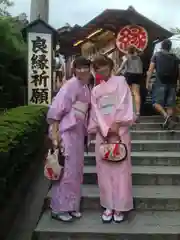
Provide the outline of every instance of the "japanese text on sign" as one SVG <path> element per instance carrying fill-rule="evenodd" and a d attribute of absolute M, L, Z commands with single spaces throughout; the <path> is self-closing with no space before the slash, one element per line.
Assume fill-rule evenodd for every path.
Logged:
<path fill-rule="evenodd" d="M 51 103 L 51 62 L 52 58 L 51 41 L 51 35 L 49 34 L 29 33 L 28 46 L 28 52 L 29 50 L 28 57 L 28 103 L 31 104 L 40 104 L 47 105 Z"/>

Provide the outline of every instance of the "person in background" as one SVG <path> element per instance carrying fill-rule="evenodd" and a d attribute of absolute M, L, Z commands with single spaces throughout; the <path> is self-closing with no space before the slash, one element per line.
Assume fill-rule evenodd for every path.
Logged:
<path fill-rule="evenodd" d="M 51 128 L 51 139 L 55 147 L 61 143 L 65 150 L 65 159 L 64 172 L 62 177 L 59 181 L 53 182 L 51 192 L 51 201 L 52 217 L 58 220 L 69 222 L 75 217 L 81 217 L 80 209 L 81 189 L 81 185 L 83 177 L 84 149 L 84 138 L 86 133 L 87 121 L 87 114 L 90 102 L 90 90 L 88 86 L 90 77 L 90 72 L 91 62 L 83 57 L 78 57 L 73 64 L 73 68 L 75 76 L 73 77 L 64 84 L 59 91 L 52 102 L 47 114 L 47 120 Z"/>
<path fill-rule="evenodd" d="M 133 96 L 134 97 L 135 105 L 136 119 L 138 122 L 140 115 L 141 104 L 140 89 L 140 82 L 142 78 L 143 72 L 143 65 L 141 59 L 139 55 L 139 51 L 133 46 L 129 46 L 127 50 L 127 53 L 124 57 L 123 55 L 123 60 L 121 65 L 119 69 L 117 71 L 116 75 L 123 73 L 130 88 Z"/>
<path fill-rule="evenodd" d="M 131 164 L 131 141 L 129 133 L 129 127 L 134 121 L 133 105 L 131 92 L 124 77 L 122 76 L 116 76 L 112 75 L 113 65 L 113 61 L 109 58 L 105 56 L 99 56 L 94 60 L 93 65 L 94 71 L 102 77 L 103 81 L 98 85 L 94 87 L 92 91 L 91 102 L 90 120 L 88 127 L 88 132 L 91 134 L 96 134 L 96 141 L 95 145 L 96 157 L 96 164 L 100 194 L 100 201 L 101 205 L 105 210 L 102 215 L 102 222 L 110 222 L 113 220 L 119 224 L 124 218 L 123 212 L 130 211 L 133 207 L 132 187 Z M 126 145 L 128 150 L 127 158 L 123 162 L 117 163 L 112 163 L 102 159 L 99 151 L 100 145 L 106 138 L 109 142 L 121 139 Z"/>
<path fill-rule="evenodd" d="M 176 90 L 177 82 L 179 75 L 179 60 L 176 56 L 175 54 L 171 53 L 172 42 L 168 39 L 167 39 L 162 42 L 161 49 L 160 51 L 155 53 L 152 58 L 150 64 L 149 69 L 147 73 L 146 85 L 148 90 L 150 80 L 154 70 L 155 70 L 156 74 L 156 79 L 154 84 L 152 93 L 153 105 L 156 111 L 162 115 L 164 119 L 163 128 L 170 128 L 170 129 L 174 128 L 175 124 L 174 120 L 173 122 L 173 117 L 176 104 Z"/>

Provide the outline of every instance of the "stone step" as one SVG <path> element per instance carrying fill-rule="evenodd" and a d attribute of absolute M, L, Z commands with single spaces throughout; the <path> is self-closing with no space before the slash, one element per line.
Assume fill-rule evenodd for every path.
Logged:
<path fill-rule="evenodd" d="M 172 131 L 165 130 L 167 131 L 161 130 L 132 130 L 131 132 L 131 136 L 132 140 L 179 140 L 180 138 L 180 131 L 178 130 L 172 132 Z"/>
<path fill-rule="evenodd" d="M 179 140 L 180 138 L 180 130 L 173 131 L 163 130 L 132 130 L 130 131 L 132 140 Z M 95 139 L 95 135 L 94 134 L 91 138 L 92 140 Z"/>
<path fill-rule="evenodd" d="M 163 151 L 167 152 L 169 151 L 173 152 L 178 151 L 180 152 L 180 140 L 132 140 L 132 148 L 131 150 L 136 152 L 141 151 L 147 151 L 151 152 L 158 151 Z M 89 152 L 94 152 L 95 150 L 95 140 L 92 140 L 90 145 L 89 148 Z"/>
<path fill-rule="evenodd" d="M 180 166 L 180 152 L 163 152 L 165 151 L 159 152 L 150 152 L 143 151 L 139 152 L 132 152 L 131 154 L 132 160 L 132 164 L 136 166 L 136 165 L 153 166 L 151 165 L 158 166 Z M 84 157 L 85 165 L 91 165 L 91 166 L 96 164 L 95 157 L 95 153 L 90 152 L 90 153 L 87 154 L 87 153 L 84 154 L 85 158 Z"/>
<path fill-rule="evenodd" d="M 173 211 L 180 210 L 180 187 L 178 186 L 165 186 L 167 185 L 161 186 L 139 186 L 135 185 L 137 186 L 133 186 L 134 206 L 134 208 L 140 210 L 144 211 L 151 210 L 161 211 L 164 210 L 169 211 Z M 99 190 L 97 185 L 91 185 L 87 184 L 86 186 L 85 183 L 82 187 L 82 209 L 91 209 L 91 210 L 95 209 L 97 210 L 101 208 L 100 206 L 99 195 Z M 45 197 L 44 209 L 48 209 L 50 205 L 50 194 L 51 196 L 50 190 L 49 192 L 46 198 Z"/>
<path fill-rule="evenodd" d="M 140 123 L 135 124 L 130 128 L 133 130 L 162 130 L 162 122 L 154 122 L 156 123 L 150 122 L 142 122 Z M 176 128 L 174 129 L 176 130 L 180 130 L 180 124 L 177 124 Z"/>
<path fill-rule="evenodd" d="M 158 115 L 154 115 L 150 116 L 140 116 L 140 122 L 149 122 L 147 121 L 152 122 L 163 122 L 164 120 L 162 116 Z"/>
<path fill-rule="evenodd" d="M 82 218 L 72 223 L 67 224 L 54 220 L 50 218 L 50 211 L 46 211 L 42 216 L 34 232 L 35 238 L 33 239 L 42 240 L 68 240 L 133 240 L 174 240 L 178 240 L 180 235 L 180 212 L 160 211 L 162 212 L 151 211 L 143 212 L 133 211 L 129 213 L 125 221 L 120 224 L 110 223 L 112 224 L 102 224 L 100 216 L 101 212 L 94 210 L 92 211 L 85 211 Z"/>
<path fill-rule="evenodd" d="M 140 122 L 163 122 L 164 120 L 162 116 L 158 115 L 153 115 L 151 116 L 140 116 Z"/>
<path fill-rule="evenodd" d="M 133 186 L 134 185 L 180 185 L 180 166 L 133 166 L 132 171 Z M 84 184 L 96 184 L 98 183 L 97 179 L 96 168 L 95 166 L 85 166 L 84 171 Z"/>
<path fill-rule="evenodd" d="M 163 211 L 161 210 L 171 211 L 180 210 L 180 187 L 178 186 L 170 186 L 172 187 L 166 186 L 133 186 L 134 205 L 135 209 L 146 211 L 146 210 Z M 82 205 L 82 209 L 100 209 L 99 190 L 97 185 L 83 185 L 83 189 L 82 194 L 83 194 Z"/>
<path fill-rule="evenodd" d="M 143 123 L 147 122 L 158 123 L 156 122 L 160 123 L 158 122 L 162 123 L 164 121 L 163 117 L 159 116 L 140 116 L 140 122 L 144 122 Z"/>

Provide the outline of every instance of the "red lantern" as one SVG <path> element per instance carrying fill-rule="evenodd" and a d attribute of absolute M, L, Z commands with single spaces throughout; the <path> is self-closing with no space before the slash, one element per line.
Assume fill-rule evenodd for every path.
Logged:
<path fill-rule="evenodd" d="M 116 45 L 119 50 L 124 53 L 126 52 L 128 46 L 133 45 L 138 49 L 143 52 L 146 48 L 148 43 L 148 34 L 146 30 L 142 27 L 137 25 L 128 25 L 124 27 L 123 27 L 118 34 L 116 40 Z"/>

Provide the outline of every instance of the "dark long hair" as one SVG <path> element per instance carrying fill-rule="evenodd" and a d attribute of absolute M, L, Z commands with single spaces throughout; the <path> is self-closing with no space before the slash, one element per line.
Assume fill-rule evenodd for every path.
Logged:
<path fill-rule="evenodd" d="M 107 66 L 109 66 L 111 70 L 113 70 L 114 64 L 113 60 L 105 55 L 100 54 L 102 55 L 97 56 L 94 60 L 92 64 L 94 69 L 96 70 L 100 67 Z"/>
<path fill-rule="evenodd" d="M 95 78 L 92 73 L 91 73 L 89 81 L 89 88 L 92 89 L 94 87 L 95 83 Z"/>
<path fill-rule="evenodd" d="M 83 57 L 84 56 L 80 56 L 76 58 L 73 62 L 73 69 L 78 68 L 86 67 L 90 68 L 91 64 L 91 61 L 90 60 Z"/>

